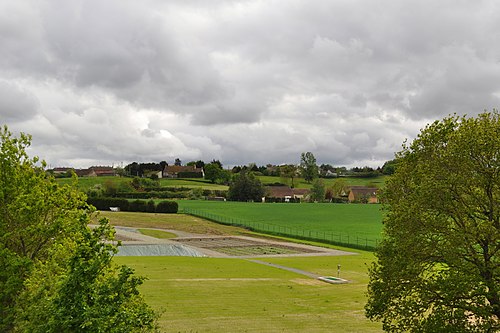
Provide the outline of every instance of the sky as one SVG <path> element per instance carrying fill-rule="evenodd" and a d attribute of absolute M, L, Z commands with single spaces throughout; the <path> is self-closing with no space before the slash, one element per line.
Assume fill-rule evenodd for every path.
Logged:
<path fill-rule="evenodd" d="M 451 114 L 474 116 L 500 106 L 500 1 L 430 0 L 409 1 L 307 0 L 209 0 L 0 0 L 0 124 L 6 124 L 13 133 L 23 132 L 33 135 L 29 153 L 40 157 L 53 167 L 88 167 L 94 165 L 125 165 L 132 162 L 173 162 L 177 157 L 183 162 L 220 160 L 224 166 L 299 163 L 301 152 L 312 152 L 319 164 L 326 163 L 338 166 L 380 166 L 400 150 L 404 141 L 414 139 L 425 125 Z"/>

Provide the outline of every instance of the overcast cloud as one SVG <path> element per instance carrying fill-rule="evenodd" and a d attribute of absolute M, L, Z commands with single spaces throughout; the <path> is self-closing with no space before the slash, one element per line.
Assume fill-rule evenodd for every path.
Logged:
<path fill-rule="evenodd" d="M 500 106 L 500 3 L 496 1 L 401 1 L 397 0 L 361 1 L 250 0 L 246 1 L 80 0 L 0 0 L 0 121 L 16 133 L 20 131 L 34 135 L 31 153 L 44 159 L 52 166 L 82 167 L 137 162 L 182 161 L 219 159 L 225 165 L 299 163 L 300 152 L 312 151 L 319 162 L 342 166 L 380 166 L 397 152 L 405 139 L 412 139 L 428 123 L 452 113 L 474 115 Z"/>

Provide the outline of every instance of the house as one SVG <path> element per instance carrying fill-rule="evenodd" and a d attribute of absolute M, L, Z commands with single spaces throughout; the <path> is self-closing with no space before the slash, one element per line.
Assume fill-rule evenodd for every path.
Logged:
<path fill-rule="evenodd" d="M 348 198 L 349 202 L 370 203 L 379 203 L 377 195 L 379 190 L 379 189 L 375 187 L 355 186 L 351 186 L 349 191 Z"/>
<path fill-rule="evenodd" d="M 171 165 L 173 166 L 166 165 L 163 171 L 163 178 L 204 178 L 205 174 L 203 168 L 198 168 L 195 166 L 185 166 Z"/>
<path fill-rule="evenodd" d="M 280 201 L 288 202 L 292 199 L 297 200 L 301 200 L 310 193 L 310 189 L 301 189 L 291 188 L 288 186 L 266 186 L 266 198 L 280 199 Z"/>
<path fill-rule="evenodd" d="M 57 167 L 52 169 L 53 174 L 56 175 L 66 174 L 68 171 L 73 170 L 73 168 L 67 167 Z"/>
<path fill-rule="evenodd" d="M 115 170 L 113 167 L 101 166 L 93 166 L 89 168 L 89 176 L 95 176 L 99 177 L 104 176 L 115 176 L 117 175 Z"/>

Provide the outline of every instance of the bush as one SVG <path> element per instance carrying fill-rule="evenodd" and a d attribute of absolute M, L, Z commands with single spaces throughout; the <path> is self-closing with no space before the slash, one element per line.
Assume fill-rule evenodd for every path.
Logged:
<path fill-rule="evenodd" d="M 153 200 L 149 200 L 151 201 L 148 201 L 146 207 L 146 211 L 149 213 L 154 213 L 156 210 L 156 206 Z"/>
<path fill-rule="evenodd" d="M 140 200 L 134 200 L 129 203 L 129 211 L 136 212 L 147 212 L 147 202 Z"/>
<path fill-rule="evenodd" d="M 156 213 L 177 213 L 178 211 L 178 206 L 177 202 L 169 201 L 162 201 L 158 203 L 156 207 Z"/>
<path fill-rule="evenodd" d="M 124 199 L 116 198 L 104 198 L 106 197 L 90 198 L 90 196 L 87 200 L 87 203 L 94 206 L 96 209 L 101 210 L 110 210 L 110 207 L 117 207 L 121 210 L 124 211 L 128 211 L 129 209 L 129 204 L 128 200 Z"/>

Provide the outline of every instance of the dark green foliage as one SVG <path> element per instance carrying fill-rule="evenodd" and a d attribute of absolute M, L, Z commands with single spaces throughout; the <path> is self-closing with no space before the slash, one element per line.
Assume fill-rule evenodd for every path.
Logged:
<path fill-rule="evenodd" d="M 300 198 L 289 198 L 288 201 L 285 201 L 285 198 L 275 197 L 266 197 L 265 200 L 266 203 L 299 203 L 301 202 Z"/>
<path fill-rule="evenodd" d="M 153 200 L 149 200 L 147 203 L 146 212 L 153 213 L 156 211 L 156 206 Z"/>
<path fill-rule="evenodd" d="M 137 212 L 146 212 L 147 210 L 147 202 L 145 201 L 139 200 L 136 200 L 129 202 L 129 207 L 128 211 Z"/>
<path fill-rule="evenodd" d="M 384 165 L 382 167 L 382 174 L 387 175 L 391 175 L 395 172 L 397 164 L 397 160 L 396 159 L 385 162 Z"/>
<path fill-rule="evenodd" d="M 203 176 L 201 172 L 179 172 L 177 176 L 179 177 L 177 178 L 203 178 Z"/>
<path fill-rule="evenodd" d="M 238 176 L 237 174 L 233 181 L 230 185 L 228 193 L 228 199 L 234 201 L 261 201 L 265 194 L 265 190 L 263 184 L 251 173 L 245 171 L 241 171 Z"/>
<path fill-rule="evenodd" d="M 88 204 L 93 206 L 98 210 L 110 210 L 110 207 L 118 207 L 120 210 L 125 211 L 129 211 L 130 209 L 129 201 L 125 199 L 119 198 L 111 198 L 99 197 L 97 198 L 87 198 L 87 202 Z"/>
<path fill-rule="evenodd" d="M 156 207 L 156 212 L 159 213 L 177 213 L 178 211 L 178 206 L 177 202 L 169 201 L 161 201 L 163 202 L 159 202 Z"/>

